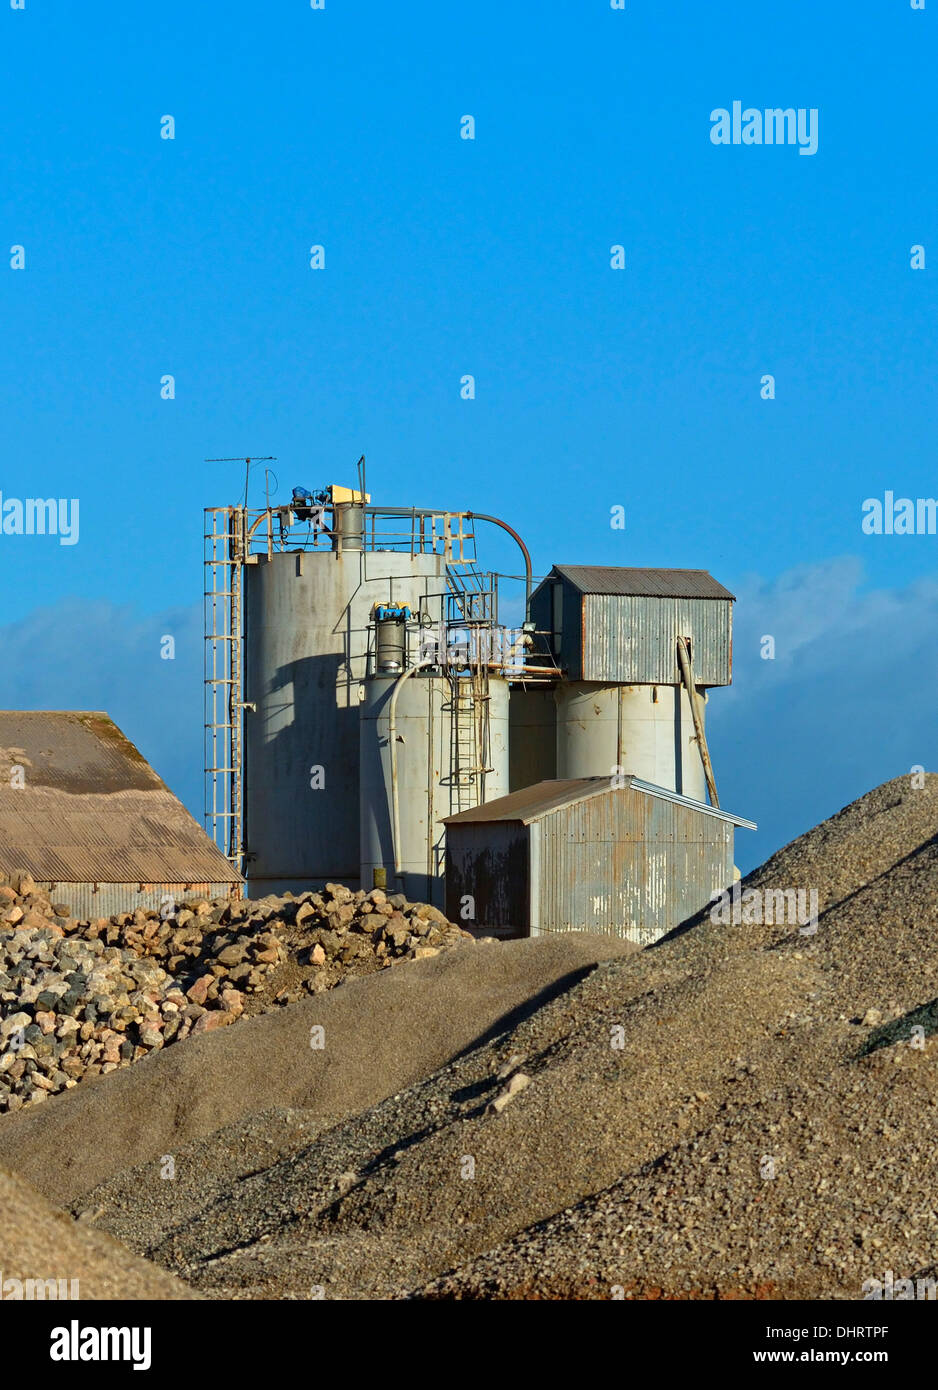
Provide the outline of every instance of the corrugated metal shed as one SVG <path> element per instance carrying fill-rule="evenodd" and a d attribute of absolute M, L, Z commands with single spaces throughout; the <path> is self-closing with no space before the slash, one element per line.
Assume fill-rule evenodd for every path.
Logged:
<path fill-rule="evenodd" d="M 123 906 L 153 905 L 142 898 L 165 896 L 192 885 L 193 891 L 240 892 L 242 879 L 111 718 L 103 712 L 38 712 L 0 711 L 0 868 L 5 872 L 27 872 L 42 885 L 55 885 L 56 896 L 71 905 L 69 884 L 76 903 L 94 901 L 100 916 L 119 909 L 114 904 L 120 897 Z"/>
<path fill-rule="evenodd" d="M 608 777 L 544 782 L 447 819 L 447 916 L 504 934 L 537 935 L 553 932 L 588 931 L 622 936 L 646 946 L 704 907 L 714 894 L 733 882 L 733 842 L 735 826 L 755 828 L 752 822 L 626 775 L 612 783 Z M 465 911 L 467 901 L 474 910 L 470 918 Z"/>
<path fill-rule="evenodd" d="M 703 570 L 671 570 L 555 565 L 532 595 L 531 613 L 538 630 L 549 633 L 551 649 L 570 680 L 628 684 L 680 684 L 676 647 L 678 635 L 689 640 L 696 682 L 703 686 L 730 685 L 732 678 L 732 593 Z"/>

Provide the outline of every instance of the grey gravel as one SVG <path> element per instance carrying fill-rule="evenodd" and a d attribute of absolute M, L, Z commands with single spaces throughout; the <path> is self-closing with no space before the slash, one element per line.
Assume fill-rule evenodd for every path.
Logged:
<path fill-rule="evenodd" d="M 212 1156 L 235 1152 L 245 1130 L 236 1126 L 182 1155 L 192 1174 L 177 1216 L 141 1197 L 148 1175 L 140 1170 L 116 1177 L 81 1200 L 105 1227 L 203 1292 L 216 1297 L 307 1297 L 314 1286 L 330 1297 L 861 1297 L 862 1282 L 888 1269 L 910 1277 L 938 1263 L 938 1169 L 933 1138 L 938 1111 L 933 1030 L 938 1016 L 938 777 L 913 792 L 906 778 L 886 784 L 782 851 L 745 881 L 743 888 L 818 887 L 822 911 L 815 936 L 803 935 L 796 924 L 719 926 L 708 919 L 640 954 L 601 963 L 584 979 L 402 1093 L 303 1140 L 302 1126 L 276 1115 L 253 1118 L 242 1171 Z M 498 1114 L 491 1105 L 510 1086 L 512 1074 L 529 1078 Z M 916 1021 L 923 1028 L 924 1048 L 911 1045 Z"/>
<path fill-rule="evenodd" d="M 571 974 L 394 1093 L 336 1115 L 323 1105 L 254 1107 L 173 1147 L 173 1181 L 161 1178 L 159 1154 L 111 1172 L 73 1201 L 73 1211 L 212 1298 L 335 1298 L 859 1298 L 869 1278 L 934 1276 L 938 1267 L 938 1041 L 938 776 L 915 790 L 906 777 L 885 784 L 781 851 L 743 882 L 742 890 L 817 888 L 821 910 L 814 935 L 794 923 L 722 925 L 703 915 L 655 947 Z M 422 1010 L 396 1014 L 395 1047 L 404 1047 L 453 1003 L 431 988 L 440 962 L 428 959 Z M 373 1007 L 397 981 L 378 977 L 335 992 Z M 384 1044 L 367 1009 L 359 1018 L 358 1044 L 386 1069 Z M 167 1057 L 155 1056 L 127 1075 L 154 1078 Z M 42 1108 L 39 1119 L 76 1102 L 75 1093 Z M 263 1039 L 262 1018 L 232 1032 Z"/>

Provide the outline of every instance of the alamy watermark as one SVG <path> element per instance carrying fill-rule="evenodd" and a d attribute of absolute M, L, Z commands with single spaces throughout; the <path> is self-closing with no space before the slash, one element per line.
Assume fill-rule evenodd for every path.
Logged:
<path fill-rule="evenodd" d="M 79 539 L 79 499 L 53 499 L 5 497 L 0 491 L 0 532 L 4 535 L 39 535 L 58 536 L 60 545 L 75 545 Z"/>
<path fill-rule="evenodd" d="M 23 1279 L 6 1276 L 0 1270 L 0 1298 L 5 1301 L 76 1300 L 80 1298 L 78 1277 L 70 1279 L 61 1277 L 31 1278 Z"/>
<path fill-rule="evenodd" d="M 861 508 L 862 515 L 861 530 L 867 535 L 938 535 L 938 499 L 896 497 L 892 490 L 886 490 L 882 501 L 878 498 L 869 498 L 863 501 Z"/>
<path fill-rule="evenodd" d="M 498 628 L 490 630 L 447 628 L 445 624 L 432 624 L 421 631 L 418 658 L 422 662 L 460 668 L 475 664 L 491 665 L 505 668 L 523 666 L 525 657 L 524 630 L 519 628 Z"/>
<path fill-rule="evenodd" d="M 152 1331 L 151 1327 L 121 1326 L 98 1327 L 94 1326 L 82 1326 L 78 1319 L 72 1319 L 68 1326 L 58 1326 L 51 1329 L 49 1356 L 52 1361 L 78 1362 L 99 1361 L 118 1361 L 131 1362 L 133 1370 L 149 1370 L 152 1363 Z"/>
<path fill-rule="evenodd" d="M 761 890 L 753 888 L 742 889 L 738 881 L 731 889 L 718 890 L 711 895 L 710 918 L 714 923 L 724 925 L 798 925 L 801 935 L 813 935 L 817 932 L 819 904 L 818 890 L 799 888 Z"/>
<path fill-rule="evenodd" d="M 730 109 L 716 108 L 710 112 L 710 139 L 713 144 L 752 145 L 799 145 L 799 155 L 814 155 L 818 147 L 818 108 L 743 108 L 741 101 L 734 101 Z"/>
<path fill-rule="evenodd" d="M 915 1279 L 898 1277 L 890 1270 L 886 1270 L 882 1279 L 872 1278 L 865 1280 L 861 1287 L 864 1301 L 911 1301 L 915 1300 L 934 1301 L 938 1298 L 938 1284 L 933 1277 L 920 1277 Z"/>

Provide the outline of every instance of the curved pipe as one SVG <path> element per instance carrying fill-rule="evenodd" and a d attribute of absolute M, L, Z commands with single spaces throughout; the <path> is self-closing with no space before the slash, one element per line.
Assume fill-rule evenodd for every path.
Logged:
<path fill-rule="evenodd" d="M 399 692 L 404 682 L 417 671 L 433 664 L 432 660 L 425 659 L 401 673 L 395 682 L 389 702 L 389 730 L 392 803 L 392 833 L 395 880 L 402 878 L 400 859 L 400 826 L 396 739 L 396 705 Z"/>
<path fill-rule="evenodd" d="M 504 530 L 515 540 L 522 552 L 525 564 L 526 584 L 525 622 L 530 621 L 530 605 L 533 582 L 533 575 L 531 558 L 528 550 L 520 535 L 509 525 L 500 519 L 493 516 L 467 511 L 465 514 L 467 518 L 485 521 L 498 526 Z"/>

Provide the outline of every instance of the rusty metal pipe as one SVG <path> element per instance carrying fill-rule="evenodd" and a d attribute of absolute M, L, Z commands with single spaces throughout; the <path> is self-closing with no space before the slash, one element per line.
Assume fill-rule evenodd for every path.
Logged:
<path fill-rule="evenodd" d="M 700 754 L 711 804 L 715 808 L 719 809 L 719 804 L 714 775 L 698 703 L 699 698 L 694 682 L 690 655 L 684 637 L 677 637 L 677 656 L 684 684 L 687 690 Z"/>

